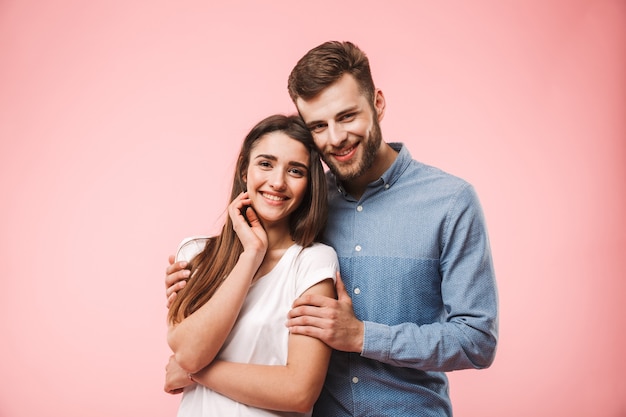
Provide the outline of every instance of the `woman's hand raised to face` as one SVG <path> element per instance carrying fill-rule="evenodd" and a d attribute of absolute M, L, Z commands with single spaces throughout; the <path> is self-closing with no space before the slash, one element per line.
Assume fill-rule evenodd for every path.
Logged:
<path fill-rule="evenodd" d="M 267 234 L 257 216 L 255 211 L 251 206 L 251 201 L 248 197 L 248 193 L 244 192 L 234 199 L 228 207 L 228 212 L 233 224 L 233 228 L 241 242 L 245 251 L 253 251 L 264 255 L 268 247 L 268 241 Z"/>

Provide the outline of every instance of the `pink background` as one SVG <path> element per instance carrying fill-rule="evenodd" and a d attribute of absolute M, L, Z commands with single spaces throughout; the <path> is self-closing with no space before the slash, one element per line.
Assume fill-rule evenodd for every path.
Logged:
<path fill-rule="evenodd" d="M 626 1 L 364 1 L 268 2 L 0 0 L 0 251 L 3 279 L 0 288 L 0 416 L 174 416 L 180 399 L 162 392 L 164 368 L 169 353 L 165 340 L 164 267 L 179 240 L 188 235 L 214 232 L 221 219 L 237 147 L 250 126 L 270 113 L 294 111 L 286 90 L 286 76 L 299 57 L 312 47 L 328 39 L 353 40 L 369 54 L 376 83 L 385 93 L 389 107 L 382 125 L 386 141 L 406 141 L 414 157 L 470 180 L 481 196 L 490 231 L 501 300 L 501 340 L 496 361 L 490 370 L 451 372 L 451 393 L 457 416 L 626 416 L 626 305 Z"/>

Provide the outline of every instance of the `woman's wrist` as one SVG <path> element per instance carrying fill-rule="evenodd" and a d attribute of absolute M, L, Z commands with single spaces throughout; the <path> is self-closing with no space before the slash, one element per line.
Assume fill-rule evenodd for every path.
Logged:
<path fill-rule="evenodd" d="M 265 256 L 265 250 L 257 250 L 247 249 L 242 252 L 239 259 L 245 262 L 250 262 L 256 267 L 260 266 Z"/>

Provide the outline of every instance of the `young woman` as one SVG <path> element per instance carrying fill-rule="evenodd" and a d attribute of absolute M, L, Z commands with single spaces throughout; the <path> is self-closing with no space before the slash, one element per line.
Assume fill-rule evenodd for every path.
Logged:
<path fill-rule="evenodd" d="M 333 249 L 318 242 L 326 224 L 327 202 L 324 172 L 309 131 L 297 116 L 274 115 L 263 120 L 253 128 L 244 140 L 238 160 L 226 222 L 220 234 L 208 240 L 205 248 L 188 265 L 190 276 L 186 285 L 171 302 L 168 317 L 169 325 L 168 342 L 174 353 L 167 366 L 165 390 L 172 393 L 184 391 L 178 416 L 308 416 L 321 390 L 330 356 L 330 348 L 315 338 L 290 334 L 285 326 L 286 316 L 294 300 L 304 294 L 319 294 L 335 297 L 334 281 L 338 268 L 337 256 Z"/>

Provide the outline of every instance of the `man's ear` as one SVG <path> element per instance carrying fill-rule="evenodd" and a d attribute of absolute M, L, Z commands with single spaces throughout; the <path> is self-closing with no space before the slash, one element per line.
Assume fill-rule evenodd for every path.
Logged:
<path fill-rule="evenodd" d="M 383 119 L 385 113 L 386 103 L 384 96 L 384 95 L 381 89 L 377 89 L 375 90 L 374 101 L 374 107 L 376 111 L 377 115 L 377 118 L 379 122 Z"/>

